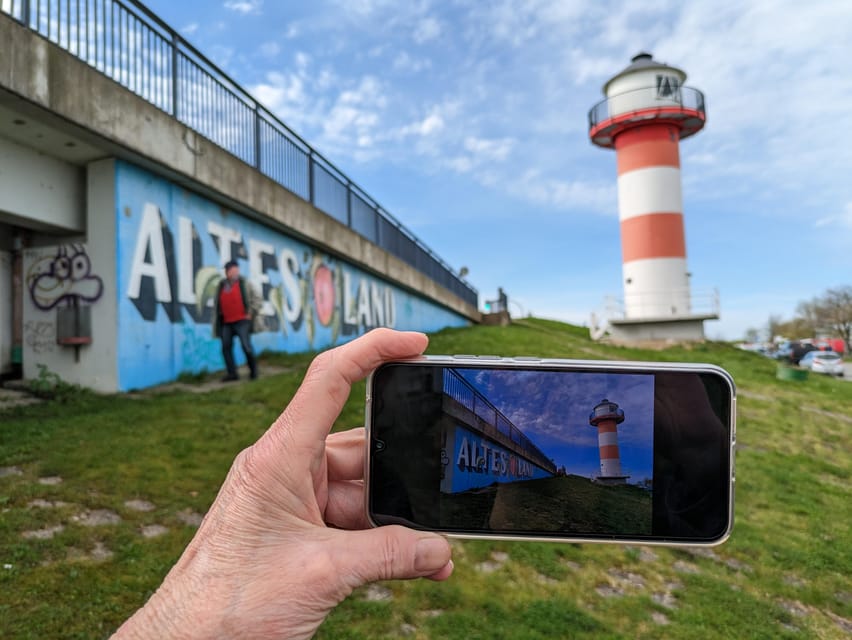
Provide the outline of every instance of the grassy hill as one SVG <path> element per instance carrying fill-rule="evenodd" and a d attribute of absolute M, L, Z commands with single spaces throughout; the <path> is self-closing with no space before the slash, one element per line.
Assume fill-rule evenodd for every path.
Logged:
<path fill-rule="evenodd" d="M 645 547 L 471 541 L 453 544 L 457 572 L 448 583 L 388 583 L 356 594 L 334 612 L 319 633 L 319 638 L 520 638 L 847 638 L 852 631 L 852 487 L 852 383 L 815 376 L 801 384 L 776 381 L 774 362 L 716 343 L 649 351 L 592 343 L 582 328 L 533 319 L 507 327 L 477 327 L 440 332 L 432 337 L 431 353 L 478 353 L 600 359 L 686 360 L 717 363 L 731 371 L 739 386 L 736 524 L 730 541 L 714 550 L 692 551 Z M 192 536 L 191 520 L 208 507 L 234 455 L 263 432 L 298 385 L 309 356 L 269 356 L 265 364 L 286 367 L 286 372 L 210 395 L 181 392 L 105 397 L 79 393 L 64 404 L 44 404 L 0 415 L 0 468 L 9 467 L 0 482 L 0 638 L 104 637 L 147 598 Z M 336 427 L 345 428 L 363 422 L 364 388 L 359 384 Z M 156 538 L 141 536 L 158 524 L 167 530 Z M 134 499 L 152 503 L 146 512 L 130 508 Z M 112 524 L 84 526 L 97 517 Z"/>
<path fill-rule="evenodd" d="M 546 532 L 573 532 L 578 533 L 651 535 L 652 506 L 651 493 L 632 485 L 606 486 L 575 475 L 557 477 L 500 484 L 453 494 L 441 494 L 441 515 L 461 528 L 496 528 L 504 530 L 536 530 Z"/>

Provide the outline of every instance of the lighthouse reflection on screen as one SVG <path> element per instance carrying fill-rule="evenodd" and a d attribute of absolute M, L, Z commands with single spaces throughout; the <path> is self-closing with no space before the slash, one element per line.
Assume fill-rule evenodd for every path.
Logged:
<path fill-rule="evenodd" d="M 461 368 L 446 368 L 443 373 L 441 475 L 441 516 L 443 524 L 459 528 L 625 535 L 650 535 L 653 474 L 654 375 L 649 374 Z"/>

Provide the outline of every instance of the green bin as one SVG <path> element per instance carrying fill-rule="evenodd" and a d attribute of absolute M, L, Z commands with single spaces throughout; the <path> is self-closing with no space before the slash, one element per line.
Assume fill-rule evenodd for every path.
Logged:
<path fill-rule="evenodd" d="M 780 380 L 799 382 L 807 380 L 809 372 L 807 369 L 804 369 L 782 365 L 778 365 L 776 377 Z"/>

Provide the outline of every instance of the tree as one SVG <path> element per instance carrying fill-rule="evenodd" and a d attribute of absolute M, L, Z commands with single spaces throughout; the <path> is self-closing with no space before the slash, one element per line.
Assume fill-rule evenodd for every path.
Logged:
<path fill-rule="evenodd" d="M 767 324 L 768 340 L 771 341 L 777 336 L 783 335 L 783 332 L 779 329 L 783 323 L 782 316 L 775 314 L 770 314 Z"/>
<path fill-rule="evenodd" d="M 852 352 L 852 286 L 843 286 L 841 287 L 828 289 L 823 296 L 817 299 L 817 309 L 820 322 L 834 331 L 844 340 L 847 353 Z"/>
<path fill-rule="evenodd" d="M 758 328 L 751 327 L 746 330 L 745 335 L 745 342 L 749 343 L 753 343 L 758 341 L 760 336 Z"/>

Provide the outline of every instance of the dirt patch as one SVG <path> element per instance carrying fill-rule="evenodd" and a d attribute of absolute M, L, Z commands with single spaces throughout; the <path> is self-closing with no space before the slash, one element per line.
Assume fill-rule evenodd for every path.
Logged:
<path fill-rule="evenodd" d="M 638 557 L 640 561 L 645 562 L 653 562 L 658 561 L 659 557 L 654 551 L 649 548 L 645 547 L 640 547 Z"/>
<path fill-rule="evenodd" d="M 624 595 L 624 591 L 619 588 L 609 585 L 600 585 L 595 588 L 595 590 L 601 597 L 608 598 L 615 597 L 619 597 Z"/>
<path fill-rule="evenodd" d="M 63 482 L 63 478 L 59 476 L 48 476 L 38 478 L 38 483 L 42 485 L 51 486 L 55 486 L 60 484 Z"/>
<path fill-rule="evenodd" d="M 691 563 L 679 560 L 672 564 L 672 568 L 679 573 L 690 574 L 699 574 L 700 570 L 697 566 Z"/>
<path fill-rule="evenodd" d="M 23 470 L 17 466 L 7 466 L 3 467 L 0 467 L 0 478 L 14 476 L 19 476 L 23 474 Z"/>
<path fill-rule="evenodd" d="M 665 614 L 656 611 L 651 613 L 651 618 L 655 624 L 663 626 L 670 624 L 669 618 Z"/>
<path fill-rule="evenodd" d="M 481 573 L 492 573 L 502 568 L 509 558 L 508 553 L 497 551 L 493 551 L 491 554 L 491 559 L 477 564 L 474 568 Z"/>

